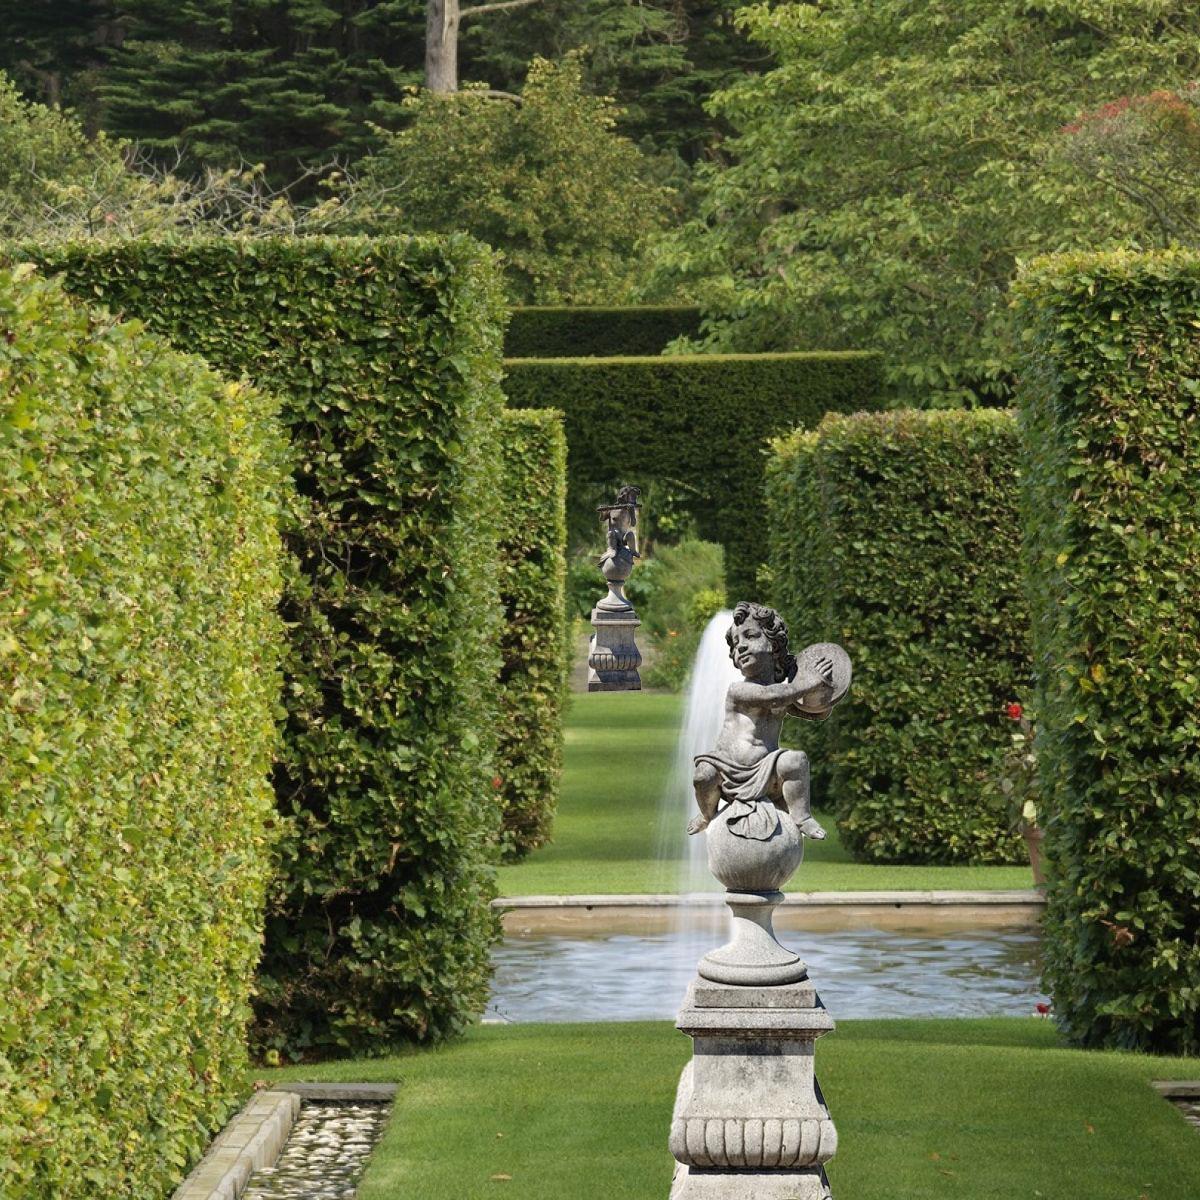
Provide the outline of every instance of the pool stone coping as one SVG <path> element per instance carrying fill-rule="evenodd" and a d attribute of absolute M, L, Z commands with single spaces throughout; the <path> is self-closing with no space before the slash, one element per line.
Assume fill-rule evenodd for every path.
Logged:
<path fill-rule="evenodd" d="M 941 907 L 1003 905 L 1045 905 L 1045 892 L 1035 889 L 911 891 L 814 892 L 787 893 L 779 907 L 836 906 L 918 906 Z M 507 910 L 571 908 L 633 908 L 714 907 L 723 902 L 723 893 L 715 892 L 682 896 L 674 893 L 532 895 L 498 898 L 492 901 L 492 908 Z"/>
<path fill-rule="evenodd" d="M 287 1141 L 304 1100 L 390 1103 L 396 1093 L 398 1085 L 382 1083 L 313 1083 L 297 1081 L 282 1081 L 265 1090 L 256 1092 L 216 1137 L 201 1160 L 172 1195 L 172 1200 L 240 1200 L 254 1171 L 274 1165 Z"/>

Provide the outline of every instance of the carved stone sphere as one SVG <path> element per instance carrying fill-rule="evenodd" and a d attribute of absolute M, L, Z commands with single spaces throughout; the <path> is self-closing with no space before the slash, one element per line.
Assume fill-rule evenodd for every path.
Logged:
<path fill-rule="evenodd" d="M 720 813 L 709 825 L 706 831 L 708 862 L 711 874 L 731 892 L 768 892 L 782 889 L 801 863 L 803 855 L 803 839 L 789 813 L 779 809 L 777 830 L 768 840 L 742 837 L 734 834 Z"/>

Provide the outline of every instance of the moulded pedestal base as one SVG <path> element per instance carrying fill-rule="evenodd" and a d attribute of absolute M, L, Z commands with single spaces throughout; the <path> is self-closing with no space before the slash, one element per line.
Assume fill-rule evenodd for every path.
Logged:
<path fill-rule="evenodd" d="M 833 1200 L 824 1169 L 773 1172 L 712 1170 L 677 1164 L 669 1200 Z"/>
<path fill-rule="evenodd" d="M 635 641 L 635 634 L 641 623 L 631 607 L 619 613 L 607 612 L 599 604 L 592 612 L 593 633 L 589 647 L 588 692 L 642 690 L 639 669 L 641 657 Z"/>
<path fill-rule="evenodd" d="M 668 1145 L 677 1164 L 670 1200 L 831 1200 L 824 1164 L 837 1152 L 837 1133 L 813 1071 L 815 1041 L 835 1026 L 809 980 L 781 986 L 737 986 L 700 977 L 691 984 L 676 1026 L 694 1041 L 693 1057 L 680 1076 Z"/>

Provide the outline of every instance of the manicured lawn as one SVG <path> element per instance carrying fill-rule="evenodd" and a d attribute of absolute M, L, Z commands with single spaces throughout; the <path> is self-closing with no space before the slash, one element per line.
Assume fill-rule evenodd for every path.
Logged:
<path fill-rule="evenodd" d="M 680 890 L 675 866 L 658 861 L 659 805 L 674 762 L 682 704 L 679 696 L 647 693 L 574 694 L 567 719 L 564 779 L 553 843 L 500 872 L 500 892 L 506 896 L 572 893 L 636 893 Z M 875 866 L 855 864 L 840 844 L 832 819 L 823 821 L 831 836 L 823 843 L 806 842 L 806 858 L 788 891 L 999 889 L 1032 887 L 1032 877 L 1028 867 L 965 867 Z"/>
<path fill-rule="evenodd" d="M 829 1170 L 837 1200 L 1193 1200 L 1200 1195 L 1200 1137 L 1148 1084 L 1153 1078 L 1200 1078 L 1200 1061 L 1061 1050 L 1050 1022 L 1019 1018 L 972 1021 L 848 1021 L 817 1044 L 818 1076 L 840 1133 L 840 1149 Z M 398 1081 L 396 1112 L 359 1192 L 360 1200 L 473 1200 L 507 1195 L 525 1200 L 666 1200 L 672 1165 L 666 1141 L 676 1081 L 690 1045 L 668 1022 L 597 1025 L 493 1026 L 474 1028 L 464 1040 L 434 1051 L 289 1070 L 278 1074 L 305 1079 Z"/>

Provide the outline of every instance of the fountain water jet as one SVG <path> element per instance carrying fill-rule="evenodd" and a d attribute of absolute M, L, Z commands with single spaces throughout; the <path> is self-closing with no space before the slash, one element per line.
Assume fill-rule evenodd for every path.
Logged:
<path fill-rule="evenodd" d="M 717 893 L 717 885 L 707 868 L 705 838 L 687 837 L 686 826 L 694 805 L 693 780 L 694 758 L 714 745 L 722 723 L 725 695 L 728 685 L 741 677 L 731 662 L 726 636 L 732 619 L 732 611 L 724 609 L 711 618 L 702 635 L 691 672 L 674 765 L 659 806 L 657 857 L 664 890 L 682 894 Z"/>

